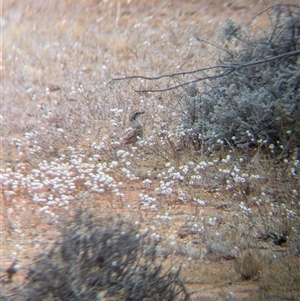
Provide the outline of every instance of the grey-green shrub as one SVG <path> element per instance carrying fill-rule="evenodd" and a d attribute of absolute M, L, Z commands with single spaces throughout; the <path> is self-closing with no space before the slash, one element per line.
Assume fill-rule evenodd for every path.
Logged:
<path fill-rule="evenodd" d="M 300 66 L 299 62 L 300 54 L 238 69 L 222 77 L 211 78 L 201 82 L 202 86 L 198 87 L 192 83 L 181 95 L 179 100 L 186 106 L 181 121 L 177 128 L 177 132 L 181 138 L 181 143 L 192 143 L 197 150 L 210 151 L 218 149 L 223 145 L 230 145 L 244 150 L 256 146 L 264 146 L 269 148 L 274 152 L 289 152 L 300 145 Z M 241 66 L 248 63 L 262 60 L 295 51 L 300 50 L 300 7 L 277 5 L 267 10 L 271 20 L 271 27 L 262 29 L 258 38 L 252 32 L 247 34 L 236 26 L 226 26 L 223 31 L 228 41 L 235 40 L 234 46 L 229 45 L 225 55 L 220 62 L 220 65 L 233 66 Z M 214 74 L 218 76 L 227 69 L 221 69 Z M 248 37 L 251 34 L 255 36 L 252 38 Z"/>
<path fill-rule="evenodd" d="M 164 258 L 158 256 L 156 247 L 158 242 L 151 238 L 141 234 L 138 226 L 122 219 L 115 219 L 111 218 L 98 220 L 90 213 L 83 213 L 79 211 L 71 222 L 61 224 L 61 236 L 51 250 L 41 255 L 37 260 L 35 265 L 31 267 L 26 279 L 24 289 L 20 290 L 19 295 L 25 296 L 29 300 L 188 300 L 188 294 L 183 283 L 179 278 L 180 268 L 174 269 L 164 269 L 163 264 Z"/>

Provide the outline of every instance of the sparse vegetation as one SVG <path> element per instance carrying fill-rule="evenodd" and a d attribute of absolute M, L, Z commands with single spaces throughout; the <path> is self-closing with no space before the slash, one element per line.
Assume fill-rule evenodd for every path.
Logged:
<path fill-rule="evenodd" d="M 217 9 L 197 2 L 154 1 L 150 7 L 146 1 L 100 1 L 89 0 L 79 3 L 49 1 L 43 4 L 35 0 L 19 3 L 6 1 L 2 19 L 3 40 L 1 126 L 2 130 L 1 176 L 3 203 L 1 214 L 3 221 L 3 270 L 1 300 L 14 300 L 17 295 L 25 300 L 76 300 L 80 299 L 135 300 L 159 300 L 185 300 L 189 294 L 193 300 L 273 300 L 299 299 L 299 189 L 300 185 L 299 140 L 299 55 L 238 70 L 225 77 L 208 79 L 195 85 L 155 94 L 133 92 L 150 87 L 144 78 L 115 82 L 111 79 L 140 73 L 148 77 L 220 64 L 238 65 L 299 49 L 299 7 L 278 5 L 259 14 L 246 26 L 245 22 L 267 7 L 250 1 L 236 11 L 236 3 L 225 7 L 222 1 L 214 1 L 226 11 L 225 15 L 218 10 L 215 21 L 209 12 Z M 143 110 L 144 137 L 133 146 L 121 145 L 129 114 L 136 109 Z M 177 75 L 150 82 L 153 89 L 167 88 L 182 82 Z M 8 282 L 4 271 L 16 257 L 20 268 Z M 73 216 L 78 206 L 94 214 Z M 185 74 L 186 82 L 200 79 L 192 74 Z M 217 39 L 224 42 L 222 51 L 214 46 Z M 146 285 L 157 281 L 165 287 Z M 231 14 L 235 22 L 227 20 Z M 210 43 L 199 43 L 202 38 Z"/>

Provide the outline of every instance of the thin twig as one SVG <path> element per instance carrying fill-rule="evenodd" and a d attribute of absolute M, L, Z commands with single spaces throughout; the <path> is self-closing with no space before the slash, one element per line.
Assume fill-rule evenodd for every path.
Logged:
<path fill-rule="evenodd" d="M 217 45 L 211 42 L 209 42 L 199 38 L 200 37 L 196 36 L 196 34 L 193 34 L 194 37 L 198 42 L 207 44 L 212 46 L 222 51 L 227 53 L 228 54 L 232 57 L 233 57 L 232 53 L 231 53 L 225 49 L 224 49 Z"/>
<path fill-rule="evenodd" d="M 260 12 L 254 16 L 253 20 L 255 20 L 257 17 L 261 15 L 267 11 L 276 7 L 289 7 L 298 8 L 300 7 L 299 5 L 285 4 L 275 4 L 277 5 L 273 5 Z"/>
<path fill-rule="evenodd" d="M 236 67 L 236 69 L 240 69 L 251 66 L 261 64 L 268 62 L 275 61 L 273 60 L 281 59 L 287 57 L 298 55 L 300 55 L 300 50 L 296 50 L 298 51 L 295 51 L 284 53 L 283 54 L 272 57 L 271 57 L 257 61 L 252 62 L 240 65 L 241 66 Z"/>
<path fill-rule="evenodd" d="M 138 76 L 130 76 L 119 78 L 115 78 L 111 80 L 113 81 L 118 81 L 130 79 L 137 79 L 154 80 L 158 80 L 164 78 L 170 78 L 178 76 L 183 76 L 200 72 L 221 68 L 230 68 L 233 66 L 229 66 L 219 65 L 221 66 L 215 65 L 217 66 L 203 68 L 201 69 L 197 69 L 193 71 L 187 71 L 169 74 L 165 74 L 157 77 L 152 77 Z"/>

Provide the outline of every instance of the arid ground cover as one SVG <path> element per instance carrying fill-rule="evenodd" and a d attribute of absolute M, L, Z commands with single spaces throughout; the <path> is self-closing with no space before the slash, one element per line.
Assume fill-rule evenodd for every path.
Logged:
<path fill-rule="evenodd" d="M 269 31 L 275 23 L 266 9 L 277 4 L 290 4 L 289 9 L 297 12 L 298 1 L 152 1 L 141 0 L 99 1 L 43 1 L 31 0 L 21 1 L 7 0 L 2 3 L 1 123 L 1 300 L 27 300 L 28 295 L 22 295 L 23 288 L 31 284 L 29 274 L 33 267 L 38 270 L 39 254 L 47 254 L 54 244 L 60 241 L 59 228 L 79 211 L 90 212 L 103 223 L 110 223 L 109 217 L 130 220 L 140 235 L 158 244 L 158 257 L 164 257 L 163 269 L 168 270 L 171 265 L 177 271 L 181 267 L 179 276 L 192 300 L 300 300 L 300 266 L 299 173 L 299 124 L 293 118 L 292 122 L 282 124 L 282 140 L 270 143 L 269 139 L 256 141 L 253 132 L 244 132 L 254 144 L 246 150 L 219 139 L 217 148 L 204 150 L 194 141 L 181 141 L 190 129 L 182 128 L 182 121 L 191 118 L 185 99 L 193 99 L 195 86 L 186 86 L 164 92 L 138 92 L 142 90 L 164 89 L 198 79 L 194 73 L 151 80 L 145 78 L 113 79 L 139 75 L 152 78 L 217 65 L 225 51 L 240 56 L 242 42 L 234 34 L 240 29 L 246 37 Z M 140 117 L 144 127 L 144 138 L 133 145 L 122 145 L 129 114 L 138 109 L 146 112 Z M 15 275 L 5 271 L 14 262 L 19 267 Z M 299 77 L 295 76 L 295 94 L 299 101 Z M 299 50 L 299 24 L 294 31 L 297 38 L 295 50 Z M 103 291 L 97 300 L 121 300 L 108 297 Z M 198 87 L 197 94 L 204 92 L 203 87 Z M 236 95 L 228 94 L 228 99 L 235 99 Z M 113 223 L 111 228 L 117 231 L 118 227 Z"/>

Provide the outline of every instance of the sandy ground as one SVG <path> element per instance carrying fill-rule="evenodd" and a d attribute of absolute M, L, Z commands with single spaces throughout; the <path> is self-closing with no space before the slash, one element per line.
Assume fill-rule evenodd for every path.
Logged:
<path fill-rule="evenodd" d="M 7 142 L 14 137 L 22 136 L 25 128 L 36 122 L 35 108 L 51 102 L 42 94 L 46 87 L 52 87 L 51 95 L 56 95 L 57 90 L 67 90 L 80 81 L 96 82 L 109 81 L 113 78 L 136 74 L 152 76 L 205 66 L 212 59 L 206 51 L 208 46 L 187 43 L 194 34 L 208 40 L 221 31 L 222 26 L 229 20 L 249 24 L 255 15 L 276 2 L 274 1 L 222 1 L 218 0 L 204 1 L 63 1 L 18 1 L 8 0 L 3 3 L 1 20 L 2 26 L 2 115 L 6 121 L 3 126 L 1 168 L 15 168 L 16 162 L 22 162 L 15 149 L 7 147 Z M 256 281 L 241 281 L 234 271 L 234 259 L 236 255 L 233 249 L 222 258 L 211 254 L 203 261 L 201 257 L 205 244 L 191 244 L 200 237 L 186 230 L 197 220 L 188 221 L 188 216 L 198 216 L 201 209 L 197 204 L 189 204 L 160 197 L 159 213 L 141 209 L 139 193 L 151 193 L 152 187 L 158 185 L 158 180 L 153 178 L 153 186 L 143 184 L 143 178 L 134 182 L 125 182 L 122 190 L 124 197 L 119 199 L 112 195 L 93 196 L 93 209 L 103 216 L 120 214 L 140 222 L 143 228 L 152 228 L 152 232 L 165 237 L 176 236 L 180 250 L 192 245 L 191 250 L 176 251 L 169 261 L 183 264 L 183 276 L 190 291 L 194 291 L 190 300 L 249 300 L 260 291 Z M 39 212 L 40 206 L 32 202 L 32 199 L 24 189 L 9 189 L 5 186 L 1 190 L 1 254 L 2 296 L 8 293 L 12 287 L 22 285 L 28 268 L 34 261 L 34 256 L 47 248 L 57 237 L 57 227 L 51 218 L 46 218 Z M 228 196 L 221 196 L 208 189 L 197 189 L 197 195 L 210 204 L 205 207 L 204 219 L 208 220 L 211 216 L 217 216 L 217 223 L 209 228 L 214 232 L 218 231 L 219 225 L 232 218 L 232 209 L 227 207 Z M 5 272 L 15 257 L 19 259 L 18 264 L 21 268 L 10 283 L 3 281 L 6 277 Z M 167 214 L 173 218 L 173 223 L 162 222 L 156 217 Z M 256 26 L 260 26 L 268 23 L 268 18 L 260 18 Z M 118 90 L 111 97 L 122 103 L 123 95 L 118 97 Z M 134 93 L 131 86 L 126 96 L 130 98 Z M 88 200 L 83 200 L 82 206 L 89 206 Z M 69 214 L 58 209 L 61 215 Z M 198 250 L 194 256 L 192 250 Z"/>

